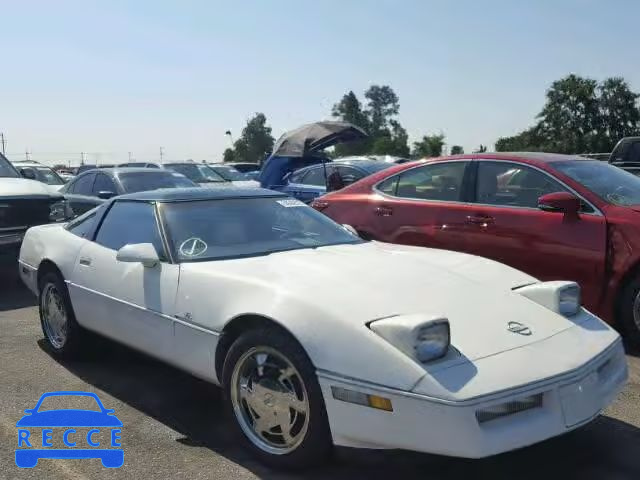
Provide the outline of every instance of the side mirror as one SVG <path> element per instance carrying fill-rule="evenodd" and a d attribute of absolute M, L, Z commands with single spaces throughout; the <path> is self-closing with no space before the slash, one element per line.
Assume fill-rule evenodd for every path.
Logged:
<path fill-rule="evenodd" d="M 22 177 L 27 179 L 36 180 L 36 176 L 34 171 L 30 168 L 26 169 L 24 168 L 19 170 Z"/>
<path fill-rule="evenodd" d="M 115 194 L 117 193 L 110 191 L 99 191 L 97 197 L 98 195 L 98 198 L 107 200 L 117 195 Z"/>
<path fill-rule="evenodd" d="M 150 243 L 142 243 L 138 244 L 127 244 L 118 250 L 116 258 L 117 260 L 122 262 L 141 263 L 146 267 L 150 268 L 153 267 L 159 263 L 159 257 L 154 246 Z"/>
<path fill-rule="evenodd" d="M 350 233 L 357 237 L 359 237 L 359 235 L 356 229 L 352 226 L 348 224 L 342 224 L 342 227 Z"/>
<path fill-rule="evenodd" d="M 544 211 L 555 212 L 562 212 L 566 215 L 574 217 L 576 218 L 581 207 L 581 200 L 569 192 L 555 192 L 557 193 L 552 193 L 541 196 L 538 200 L 538 208 Z"/>

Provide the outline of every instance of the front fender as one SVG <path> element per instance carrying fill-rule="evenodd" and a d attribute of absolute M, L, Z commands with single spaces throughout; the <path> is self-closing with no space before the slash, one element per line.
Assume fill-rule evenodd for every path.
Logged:
<path fill-rule="evenodd" d="M 370 330 L 362 321 L 343 317 L 338 309 L 324 306 L 328 299 L 322 297 L 304 300 L 274 285 L 257 279 L 235 278 L 231 276 L 214 276 L 203 272 L 191 271 L 187 274 L 182 272 L 175 310 L 181 314 L 188 312 L 194 324 L 221 333 L 230 321 L 243 315 L 256 315 L 272 320 L 290 332 L 303 347 L 316 368 L 341 375 L 399 389 L 410 390 L 425 374 L 425 370 L 414 361 Z"/>

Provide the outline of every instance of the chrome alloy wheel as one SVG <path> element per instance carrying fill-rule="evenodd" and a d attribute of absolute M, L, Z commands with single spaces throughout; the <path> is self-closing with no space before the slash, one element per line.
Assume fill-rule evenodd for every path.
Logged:
<path fill-rule="evenodd" d="M 63 299 L 56 286 L 52 283 L 48 283 L 43 290 L 41 297 L 41 310 L 43 325 L 47 338 L 54 348 L 59 349 L 63 347 L 67 340 L 67 314 Z"/>
<path fill-rule="evenodd" d="M 286 454 L 296 449 L 303 442 L 309 426 L 310 408 L 308 394 L 302 378 L 298 371 L 286 357 L 275 349 L 264 346 L 251 348 L 240 357 L 233 369 L 230 385 L 230 394 L 234 413 L 243 432 L 255 446 L 268 453 L 276 455 Z"/>

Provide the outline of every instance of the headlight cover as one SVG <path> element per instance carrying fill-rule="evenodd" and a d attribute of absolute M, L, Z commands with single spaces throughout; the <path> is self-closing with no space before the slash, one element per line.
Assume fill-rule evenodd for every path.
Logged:
<path fill-rule="evenodd" d="M 514 290 L 514 291 L 551 310 L 564 316 L 573 316 L 579 312 L 581 304 L 581 291 L 578 283 L 567 281 L 551 281 L 528 285 Z"/>
<path fill-rule="evenodd" d="M 370 329 L 407 355 L 421 363 L 426 363 L 445 356 L 450 346 L 450 332 L 449 321 L 444 317 L 432 317 L 421 314 L 414 314 L 390 317 L 374 321 L 369 324 Z"/>

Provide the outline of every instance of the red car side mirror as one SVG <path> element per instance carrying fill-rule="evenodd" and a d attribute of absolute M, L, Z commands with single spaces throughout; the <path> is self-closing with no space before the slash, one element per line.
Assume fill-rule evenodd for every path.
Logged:
<path fill-rule="evenodd" d="M 556 192 L 554 193 L 546 194 L 538 198 L 538 208 L 544 211 L 555 212 L 563 212 L 566 216 L 577 217 L 581 207 L 581 200 L 569 192 Z"/>

